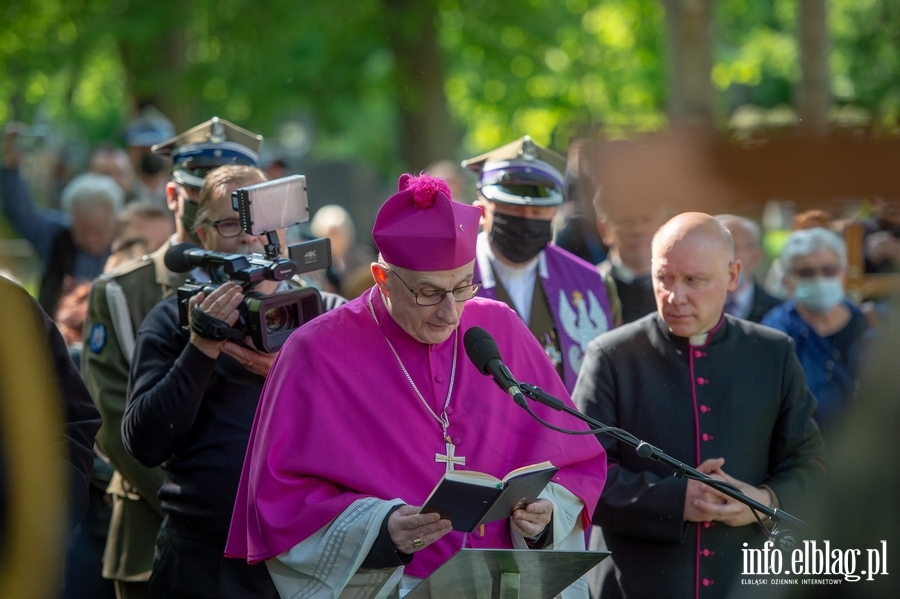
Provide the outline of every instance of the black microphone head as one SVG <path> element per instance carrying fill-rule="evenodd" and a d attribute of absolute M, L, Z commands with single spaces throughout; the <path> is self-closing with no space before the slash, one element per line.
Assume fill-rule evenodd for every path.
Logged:
<path fill-rule="evenodd" d="M 192 269 L 192 265 L 185 256 L 185 251 L 201 248 L 193 243 L 188 242 L 176 245 L 170 248 L 166 253 L 164 257 L 164 264 L 170 271 L 178 273 L 188 272 Z"/>
<path fill-rule="evenodd" d="M 500 353 L 495 339 L 484 329 L 480 327 L 472 327 L 465 332 L 464 337 L 464 348 L 470 360 L 482 374 L 488 375 L 487 365 L 490 361 L 495 359 L 501 361 Z"/>

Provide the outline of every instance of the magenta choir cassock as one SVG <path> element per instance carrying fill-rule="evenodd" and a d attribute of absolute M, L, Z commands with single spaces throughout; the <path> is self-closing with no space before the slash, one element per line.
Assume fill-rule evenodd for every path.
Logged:
<path fill-rule="evenodd" d="M 357 500 L 369 497 L 421 505 L 447 469 L 435 456 L 448 453 L 440 426 L 413 390 L 388 343 L 392 344 L 423 398 L 440 415 L 452 380 L 453 388 L 447 413 L 455 454 L 465 458 L 463 469 L 485 472 L 500 478 L 516 468 L 548 460 L 560 468 L 553 480 L 583 501 L 582 524 L 587 530 L 606 477 L 606 457 L 594 435 L 573 436 L 551 431 L 534 420 L 488 377 L 480 374 L 462 349 L 465 331 L 480 325 L 495 337 L 504 360 L 513 374 L 572 404 L 566 389 L 543 349 L 518 316 L 503 304 L 479 298 L 466 302 L 458 332 L 442 343 L 427 346 L 412 338 L 391 318 L 376 287 L 359 298 L 304 325 L 285 343 L 266 382 L 250 438 L 225 555 L 257 563 L 281 554 L 322 529 Z M 513 548 L 508 519 L 492 523 L 468 535 L 454 531 L 417 553 L 404 573 L 424 579 L 461 548 Z M 574 418 L 534 403 L 532 409 L 548 422 L 560 427 L 584 431 L 586 426 Z M 455 377 L 450 373 L 457 353 Z"/>

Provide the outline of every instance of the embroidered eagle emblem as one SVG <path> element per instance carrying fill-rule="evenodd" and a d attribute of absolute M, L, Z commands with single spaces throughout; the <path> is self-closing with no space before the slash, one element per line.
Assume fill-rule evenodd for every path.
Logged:
<path fill-rule="evenodd" d="M 568 349 L 567 357 L 572 369 L 577 373 L 580 369 L 584 353 L 589 342 L 599 335 L 608 331 L 608 321 L 607 316 L 592 290 L 587 290 L 587 303 L 584 294 L 576 290 L 572 292 L 572 299 L 570 303 L 564 291 L 560 289 L 559 306 L 559 321 L 566 335 L 576 343 Z"/>

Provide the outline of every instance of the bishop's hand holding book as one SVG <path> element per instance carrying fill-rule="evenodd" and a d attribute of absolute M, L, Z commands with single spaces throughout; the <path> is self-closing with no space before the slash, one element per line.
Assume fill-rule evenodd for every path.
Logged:
<path fill-rule="evenodd" d="M 439 513 L 442 519 L 450 520 L 455 531 L 471 532 L 481 525 L 511 517 L 516 509 L 524 509 L 529 504 L 537 501 L 539 495 L 559 469 L 548 461 L 514 470 L 501 479 L 476 471 L 455 470 L 445 473 L 421 508 L 420 513 Z"/>

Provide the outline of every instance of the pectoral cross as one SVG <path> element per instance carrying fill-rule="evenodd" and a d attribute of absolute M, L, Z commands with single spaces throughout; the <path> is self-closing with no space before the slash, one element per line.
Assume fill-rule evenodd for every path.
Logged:
<path fill-rule="evenodd" d="M 465 456 L 454 456 L 455 445 L 447 438 L 445 439 L 447 455 L 435 454 L 435 462 L 446 462 L 446 471 L 449 472 L 454 470 L 454 464 L 465 465 Z"/>

